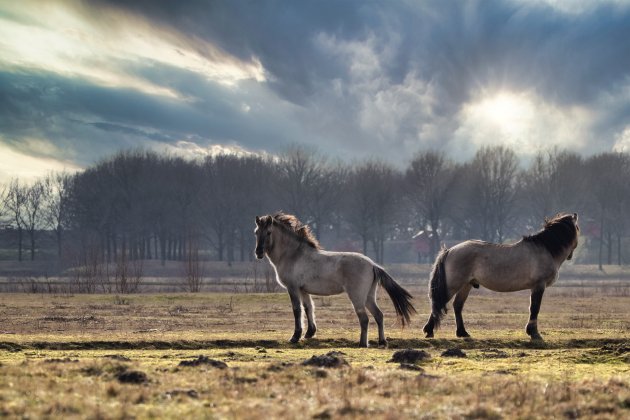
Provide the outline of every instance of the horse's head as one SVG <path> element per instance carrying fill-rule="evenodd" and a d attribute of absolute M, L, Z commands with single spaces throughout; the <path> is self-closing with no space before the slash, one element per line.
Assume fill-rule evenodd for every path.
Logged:
<path fill-rule="evenodd" d="M 572 245 L 571 251 L 568 255 L 567 260 L 571 260 L 573 256 L 573 253 L 576 248 L 578 244 L 578 237 L 580 230 L 578 223 L 578 214 L 574 212 L 571 216 L 571 221 L 574 225 L 576 234 Z"/>
<path fill-rule="evenodd" d="M 256 243 L 255 254 L 257 259 L 261 259 L 264 257 L 265 253 L 271 250 L 273 246 L 272 230 L 273 228 L 273 218 L 268 215 L 266 216 L 256 216 L 256 228 L 254 232 L 256 237 Z"/>
<path fill-rule="evenodd" d="M 523 239 L 529 242 L 545 248 L 557 262 L 561 263 L 562 261 L 572 259 L 574 251 L 578 244 L 579 230 L 577 213 L 559 213 L 551 219 L 546 219 L 542 230 Z"/>

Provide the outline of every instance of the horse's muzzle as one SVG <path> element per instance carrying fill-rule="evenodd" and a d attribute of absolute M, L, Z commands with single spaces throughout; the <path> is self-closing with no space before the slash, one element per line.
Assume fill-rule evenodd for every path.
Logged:
<path fill-rule="evenodd" d="M 261 249 L 256 249 L 255 252 L 256 258 L 259 259 L 263 259 L 264 257 L 264 251 Z"/>

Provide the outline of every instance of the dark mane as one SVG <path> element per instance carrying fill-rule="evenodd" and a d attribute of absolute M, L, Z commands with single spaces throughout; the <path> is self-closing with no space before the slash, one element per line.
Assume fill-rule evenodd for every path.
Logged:
<path fill-rule="evenodd" d="M 546 219 L 542 230 L 532 235 L 526 236 L 522 240 L 545 247 L 554 258 L 566 251 L 567 247 L 571 245 L 575 240 L 578 233 L 578 230 L 574 222 L 572 214 L 558 214 L 549 220 Z"/>
<path fill-rule="evenodd" d="M 318 250 L 322 248 L 318 241 L 313 234 L 309 226 L 301 223 L 295 215 L 285 214 L 282 212 L 278 212 L 271 216 L 276 223 L 287 231 L 296 235 L 299 240 Z"/>

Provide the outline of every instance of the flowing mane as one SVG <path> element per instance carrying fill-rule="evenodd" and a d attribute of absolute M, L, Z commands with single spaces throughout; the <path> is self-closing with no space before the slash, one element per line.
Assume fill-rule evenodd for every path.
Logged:
<path fill-rule="evenodd" d="M 280 212 L 278 212 L 271 216 L 273 221 L 290 233 L 294 234 L 297 238 L 297 239 L 318 250 L 322 249 L 321 245 L 315 237 L 309 226 L 301 223 L 296 216 Z"/>
<path fill-rule="evenodd" d="M 545 247 L 553 257 L 556 257 L 566 250 L 575 240 L 578 234 L 578 229 L 573 221 L 573 216 L 570 214 L 561 214 L 559 213 L 550 220 L 546 220 L 542 230 L 532 235 L 526 236 L 522 240 Z"/>

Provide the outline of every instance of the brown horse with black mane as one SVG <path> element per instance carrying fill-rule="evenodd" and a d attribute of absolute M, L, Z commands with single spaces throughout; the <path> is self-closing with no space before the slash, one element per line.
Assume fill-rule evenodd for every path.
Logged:
<path fill-rule="evenodd" d="M 275 270 L 278 283 L 287 289 L 291 300 L 295 321 L 295 329 L 290 341 L 295 344 L 302 336 L 302 305 L 306 312 L 308 324 L 305 338 L 313 337 L 317 329 L 315 324 L 314 307 L 311 295 L 319 295 L 326 296 L 347 292 L 359 320 L 361 329 L 359 345 L 367 348 L 368 310 L 377 322 L 380 346 L 387 346 L 383 323 L 383 315 L 376 302 L 377 285 L 381 284 L 389 295 L 403 326 L 410 321 L 410 315 L 416 311 L 410 301 L 412 297 L 408 292 L 394 281 L 384 269 L 362 254 L 347 252 L 332 252 L 323 250 L 307 225 L 302 224 L 295 216 L 279 212 L 273 215 L 256 217 L 256 258 L 261 259 L 266 255 Z"/>
<path fill-rule="evenodd" d="M 470 337 L 463 324 L 462 310 L 471 288 L 482 286 L 497 292 L 508 292 L 531 289 L 530 318 L 525 330 L 532 339 L 542 340 L 537 328 L 537 319 L 545 287 L 552 285 L 557 278 L 560 266 L 566 260 L 570 260 L 578 243 L 579 230 L 577 213 L 571 214 L 558 214 L 550 220 L 546 220 L 542 230 L 513 244 L 502 245 L 475 240 L 465 241 L 448 249 L 444 247 L 437 257 L 430 277 L 429 292 L 432 308 L 432 312 L 423 330 L 427 337 L 433 337 L 433 332 L 446 312 L 446 304 L 455 296 L 453 304 L 457 328 L 456 333 L 457 337 Z"/>

